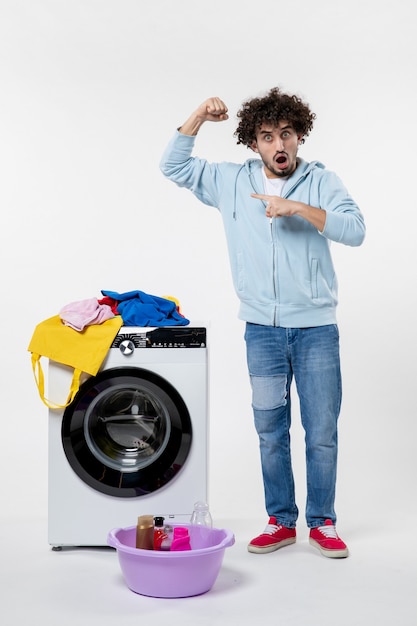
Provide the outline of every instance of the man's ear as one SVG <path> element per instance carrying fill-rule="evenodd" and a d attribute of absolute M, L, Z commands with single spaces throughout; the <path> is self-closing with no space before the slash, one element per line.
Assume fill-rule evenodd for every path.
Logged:
<path fill-rule="evenodd" d="M 256 140 L 253 140 L 249 145 L 249 146 L 253 151 L 257 153 L 259 152 L 258 149 Z"/>

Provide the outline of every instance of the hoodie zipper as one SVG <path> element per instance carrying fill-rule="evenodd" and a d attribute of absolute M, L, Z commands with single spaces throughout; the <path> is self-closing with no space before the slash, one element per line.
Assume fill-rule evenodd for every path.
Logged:
<path fill-rule="evenodd" d="M 276 271 L 275 254 L 276 250 L 275 241 L 273 233 L 273 220 L 272 216 L 269 220 L 270 226 L 270 232 L 272 247 L 272 278 L 274 299 L 275 303 L 274 308 L 274 312 L 273 325 L 276 326 L 277 318 L 277 298 L 276 279 L 279 277 Z"/>

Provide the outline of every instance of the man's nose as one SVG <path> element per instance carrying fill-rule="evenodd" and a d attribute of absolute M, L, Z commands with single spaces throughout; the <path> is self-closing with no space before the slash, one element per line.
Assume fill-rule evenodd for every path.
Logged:
<path fill-rule="evenodd" d="M 275 140 L 275 148 L 277 152 L 283 152 L 284 150 L 284 143 L 282 139 L 283 138 L 277 137 Z"/>

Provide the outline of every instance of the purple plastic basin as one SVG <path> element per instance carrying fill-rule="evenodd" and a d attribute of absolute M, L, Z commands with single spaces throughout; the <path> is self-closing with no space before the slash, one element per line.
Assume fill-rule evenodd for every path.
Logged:
<path fill-rule="evenodd" d="M 108 545 L 116 549 L 122 573 L 128 588 L 134 592 L 143 595 L 164 598 L 176 598 L 193 596 L 205 593 L 211 589 L 219 573 L 223 560 L 225 549 L 233 545 L 235 541 L 233 533 L 226 529 L 208 528 L 186 524 L 180 524 L 187 527 L 189 531 L 191 546 L 192 550 L 182 551 L 160 551 L 136 549 L 136 526 L 125 528 L 117 528 L 110 531 L 107 539 Z"/>

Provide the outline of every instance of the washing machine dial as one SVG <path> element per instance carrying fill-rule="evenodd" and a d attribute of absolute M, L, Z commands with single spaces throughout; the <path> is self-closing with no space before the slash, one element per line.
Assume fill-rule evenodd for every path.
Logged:
<path fill-rule="evenodd" d="M 124 340 L 120 343 L 119 348 L 121 352 L 124 356 L 128 356 L 132 354 L 135 350 L 135 346 L 132 340 L 128 339 Z"/>

